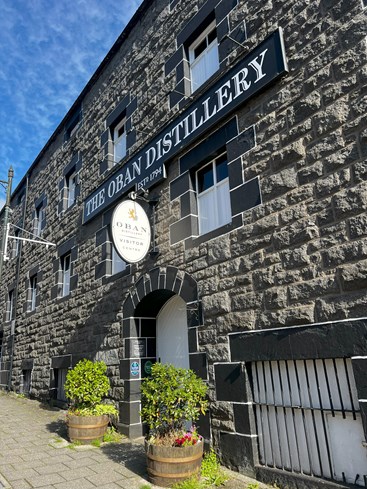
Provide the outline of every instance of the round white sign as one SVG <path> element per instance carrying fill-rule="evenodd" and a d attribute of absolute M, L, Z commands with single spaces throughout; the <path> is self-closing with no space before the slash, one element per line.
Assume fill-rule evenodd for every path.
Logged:
<path fill-rule="evenodd" d="M 148 217 L 141 205 L 132 200 L 128 199 L 120 203 L 115 209 L 112 218 L 111 225 L 113 242 L 118 253 L 127 263 L 137 263 L 145 257 L 149 250 L 151 243 L 151 231 Z"/>

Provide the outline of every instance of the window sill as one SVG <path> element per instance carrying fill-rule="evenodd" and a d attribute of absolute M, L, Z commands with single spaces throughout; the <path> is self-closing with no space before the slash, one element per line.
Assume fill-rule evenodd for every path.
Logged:
<path fill-rule="evenodd" d="M 205 234 L 195 237 L 191 237 L 185 240 L 185 249 L 191 249 L 197 247 L 201 244 L 210 240 L 218 237 L 228 233 L 237 228 L 241 227 L 243 223 L 242 219 L 242 215 L 238 215 L 232 218 L 232 222 L 215 229 Z"/>
<path fill-rule="evenodd" d="M 127 265 L 126 269 L 122 271 L 111 275 L 105 276 L 102 279 L 102 283 L 103 285 L 107 284 L 112 283 L 116 280 L 120 278 L 125 277 L 131 274 L 131 266 L 129 265 Z"/>
<path fill-rule="evenodd" d="M 187 94 L 185 98 L 179 102 L 179 108 L 181 109 L 195 102 L 202 95 L 207 91 L 210 86 L 214 84 L 216 80 L 222 76 L 226 70 L 225 68 L 219 68 L 216 72 L 211 75 L 205 82 L 196 89 Z"/>
<path fill-rule="evenodd" d="M 56 300 L 59 303 L 61 303 L 66 301 L 70 299 L 71 295 L 70 292 L 68 295 L 62 296 L 57 297 Z"/>

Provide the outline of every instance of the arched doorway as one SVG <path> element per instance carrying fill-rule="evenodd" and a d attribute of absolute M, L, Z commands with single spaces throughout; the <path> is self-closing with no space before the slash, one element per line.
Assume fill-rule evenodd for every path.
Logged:
<path fill-rule="evenodd" d="M 122 334 L 123 340 L 123 354 L 120 364 L 120 376 L 123 387 L 123 398 L 120 402 L 120 417 L 119 430 L 130 438 L 136 438 L 143 435 L 143 429 L 140 418 L 140 387 L 141 381 L 145 376 L 149 375 L 152 364 L 159 359 L 163 362 L 186 368 L 192 368 L 197 374 L 206 379 L 207 375 L 206 354 L 199 351 L 197 336 L 198 327 L 202 325 L 201 304 L 198 295 L 197 282 L 189 275 L 174 267 L 152 269 L 139 279 L 126 297 L 123 306 Z"/>

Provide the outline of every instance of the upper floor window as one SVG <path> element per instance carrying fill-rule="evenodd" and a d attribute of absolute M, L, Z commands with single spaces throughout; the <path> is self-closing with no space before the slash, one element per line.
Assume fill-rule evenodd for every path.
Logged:
<path fill-rule="evenodd" d="M 68 295 L 69 295 L 70 291 L 71 263 L 71 254 L 69 253 L 60 258 L 61 270 L 61 282 L 62 286 L 61 289 L 61 296 L 64 297 Z"/>
<path fill-rule="evenodd" d="M 15 291 L 13 288 L 11 291 L 10 289 L 8 293 L 7 304 L 6 317 L 6 321 L 11 321 L 14 319 L 15 315 Z"/>
<path fill-rule="evenodd" d="M 80 195 L 80 173 L 82 166 L 82 156 L 80 152 L 76 152 L 72 158 L 69 162 L 65 167 L 62 173 L 62 178 L 59 182 L 60 199 L 58 203 L 58 214 L 60 215 L 65 212 L 75 204 L 77 200 Z"/>
<path fill-rule="evenodd" d="M 65 142 L 67 141 L 75 134 L 79 127 L 82 120 L 82 110 L 81 106 L 78 106 L 74 111 L 74 112 L 70 117 L 68 121 L 65 126 L 64 141 Z"/>
<path fill-rule="evenodd" d="M 75 235 L 61 244 L 57 248 L 57 256 L 53 259 L 54 280 L 55 280 L 54 284 L 51 288 L 51 299 L 57 299 L 70 296 L 70 294 L 78 287 L 78 276 L 76 264 L 78 257 L 78 248 L 75 243 Z"/>
<path fill-rule="evenodd" d="M 217 36 L 215 22 L 212 22 L 189 47 L 189 56 L 191 79 L 191 83 L 192 93 L 196 90 L 219 69 L 219 57 Z"/>
<path fill-rule="evenodd" d="M 33 234 L 36 236 L 40 236 L 45 226 L 46 218 L 46 211 L 47 199 L 44 193 L 42 196 L 37 199 L 34 204 L 33 219 Z"/>
<path fill-rule="evenodd" d="M 67 175 L 66 175 L 65 179 L 66 193 L 67 208 L 71 207 L 75 202 L 76 198 L 76 192 L 77 176 L 74 168 L 73 171 Z"/>
<path fill-rule="evenodd" d="M 12 249 L 12 258 L 16 258 L 19 254 L 20 248 L 20 241 L 21 240 L 17 239 L 20 235 L 20 230 L 18 229 L 14 229 L 14 235 Z"/>
<path fill-rule="evenodd" d="M 202 235 L 231 222 L 231 209 L 228 172 L 227 157 L 225 153 L 207 164 L 196 172 L 196 182 L 199 225 L 199 234 Z"/>
<path fill-rule="evenodd" d="M 44 220 L 45 216 L 45 212 L 43 206 L 41 205 L 37 207 L 36 208 L 35 212 L 34 225 L 34 233 L 37 237 L 41 235 L 42 228 L 42 224 Z"/>
<path fill-rule="evenodd" d="M 114 162 L 117 163 L 126 156 L 127 141 L 126 134 L 126 121 L 125 116 L 116 126 L 114 129 L 113 134 L 114 158 Z"/>
<path fill-rule="evenodd" d="M 36 308 L 37 288 L 37 275 L 33 275 L 30 279 L 29 301 L 29 307 L 30 311 L 34 311 Z"/>

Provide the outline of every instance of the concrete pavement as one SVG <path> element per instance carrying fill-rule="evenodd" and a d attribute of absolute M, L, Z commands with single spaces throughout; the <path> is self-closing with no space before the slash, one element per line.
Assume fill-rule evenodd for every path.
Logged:
<path fill-rule="evenodd" d="M 27 399 L 0 391 L 0 489 L 27 489 L 31 488 L 54 489 L 134 489 L 141 489 L 148 484 L 146 477 L 146 469 L 144 449 L 141 443 L 132 442 L 126 439 L 117 444 L 105 444 L 98 448 L 80 446 L 72 449 L 66 440 L 65 411 L 49 407 L 36 401 Z M 225 489 L 247 489 L 249 484 L 257 482 L 230 471 L 230 477 Z M 269 487 L 259 483 L 259 489 Z"/>

